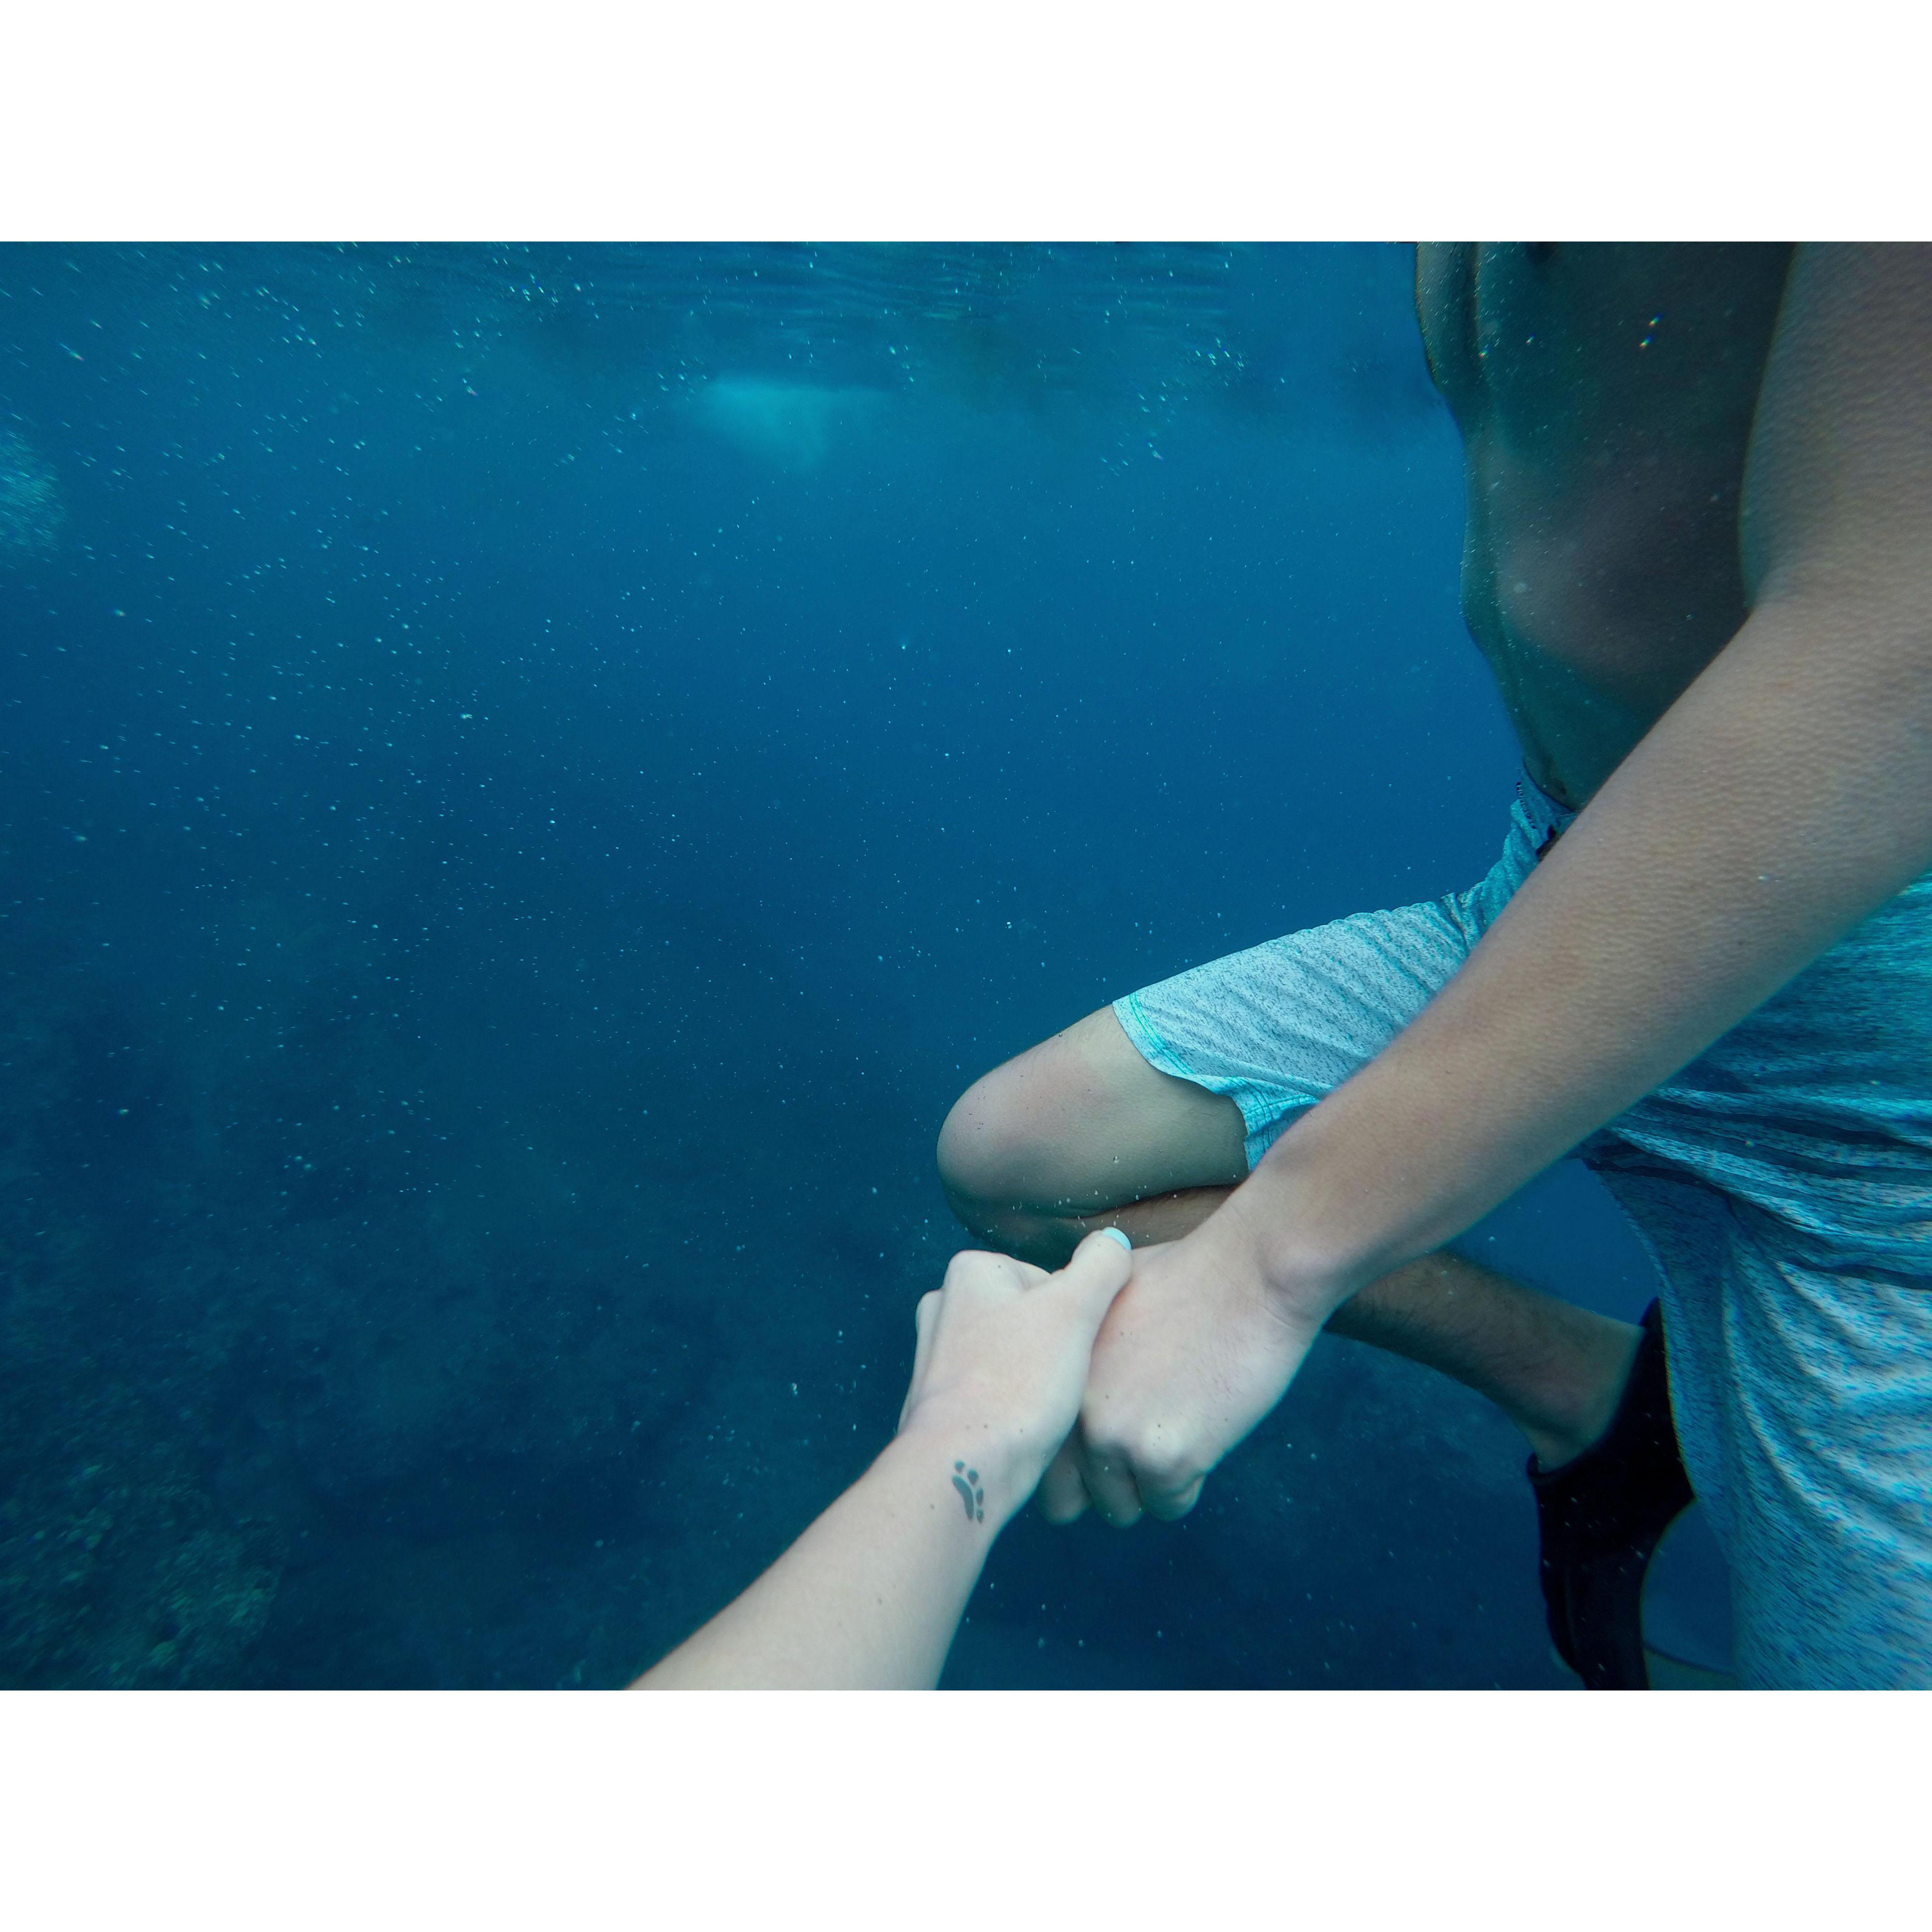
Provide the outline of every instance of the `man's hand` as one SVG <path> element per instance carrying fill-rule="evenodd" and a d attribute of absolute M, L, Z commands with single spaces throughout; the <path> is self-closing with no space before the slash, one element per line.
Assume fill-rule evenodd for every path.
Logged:
<path fill-rule="evenodd" d="M 1072 1520 L 1091 1502 L 1108 1522 L 1126 1527 L 1144 1512 L 1167 1520 L 1192 1508 L 1208 1472 L 1274 1407 L 1298 1369 L 1323 1321 L 1316 1300 L 1288 1294 L 1264 1280 L 1259 1266 L 1211 1221 L 1180 1242 L 1138 1250 L 1130 1284 L 1114 1304 L 1095 1346 L 1078 1430 L 1057 1455 L 1040 1488 L 1042 1511 L 1056 1522 Z"/>

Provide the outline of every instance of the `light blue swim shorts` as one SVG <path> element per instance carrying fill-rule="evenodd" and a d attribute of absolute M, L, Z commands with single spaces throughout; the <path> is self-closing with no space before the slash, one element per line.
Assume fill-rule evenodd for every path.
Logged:
<path fill-rule="evenodd" d="M 1884 906 L 1695 1061 L 1576 1150 L 1616 1195 L 1660 1271 L 1674 1416 L 1689 1474 L 1731 1565 L 1736 1669 L 1754 1686 L 1932 1687 L 1932 873 Z M 1250 1167 L 1300 1113 L 1379 1052 L 1444 986 L 1573 814 L 1523 779 L 1502 859 L 1474 889 L 1400 910 L 1360 914 L 1210 962 L 1117 1001 L 1113 1011 L 1150 1065 L 1233 1098 L 1244 1115 Z"/>

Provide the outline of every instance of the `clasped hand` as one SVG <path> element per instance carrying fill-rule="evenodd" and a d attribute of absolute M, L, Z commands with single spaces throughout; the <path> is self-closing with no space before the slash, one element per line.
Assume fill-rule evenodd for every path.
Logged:
<path fill-rule="evenodd" d="M 1042 1512 L 1055 1522 L 1072 1521 L 1091 1504 L 1108 1522 L 1125 1527 L 1144 1514 L 1171 1520 L 1192 1508 L 1208 1474 L 1279 1402 L 1321 1328 L 1322 1316 L 1280 1292 L 1227 1241 L 1203 1238 L 1204 1231 L 1177 1244 L 1142 1248 L 1131 1256 L 1106 1235 L 1090 1236 L 1060 1276 L 1006 1256 L 970 1252 L 955 1257 L 944 1288 L 921 1301 L 914 1372 L 900 1430 L 943 1423 L 949 1438 L 968 1444 L 988 1473 L 988 1502 L 1010 1514 L 1036 1488 Z"/>
<path fill-rule="evenodd" d="M 1194 1506 L 1208 1474 L 1280 1401 L 1322 1327 L 1322 1316 L 1270 1286 L 1244 1255 L 1208 1238 L 1206 1229 L 1181 1241 L 1137 1251 L 1130 1283 L 1114 1303 L 1095 1343 L 1078 1424 L 1054 1458 L 1039 1490 L 1042 1511 L 1055 1522 L 1072 1521 L 1090 1504 L 1109 1522 L 1124 1528 L 1144 1513 L 1164 1520 L 1180 1517 Z"/>
<path fill-rule="evenodd" d="M 986 1514 L 1000 1523 L 1024 1504 L 1078 1418 L 1096 1336 L 1112 1304 L 1128 1279 L 1131 1259 L 1123 1240 L 1100 1233 L 1086 1239 L 1066 1268 L 1055 1275 L 1006 1255 L 969 1250 L 953 1256 L 941 1288 L 926 1294 L 916 1307 L 915 1360 L 897 1435 L 928 1436 L 970 1471 Z"/>

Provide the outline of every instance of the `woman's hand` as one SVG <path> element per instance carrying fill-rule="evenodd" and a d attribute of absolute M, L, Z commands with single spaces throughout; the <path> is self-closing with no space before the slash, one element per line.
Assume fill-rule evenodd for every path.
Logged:
<path fill-rule="evenodd" d="M 944 1286 L 919 1304 L 915 1364 L 897 1436 L 863 1477 L 831 1506 L 753 1586 L 639 1681 L 644 1688 L 932 1686 L 938 1681 L 951 1640 L 997 1532 L 1027 1499 L 1078 1414 L 1096 1334 L 1130 1270 L 1124 1239 L 1096 1234 L 1058 1275 L 992 1253 L 962 1252 L 950 1264 Z"/>
<path fill-rule="evenodd" d="M 974 1498 L 970 1508 L 1001 1524 L 1024 1504 L 1078 1418 L 1096 1335 L 1132 1268 L 1125 1239 L 1107 1230 L 1084 1240 L 1065 1269 L 1054 1275 L 1005 1256 L 969 1250 L 953 1257 L 940 1289 L 926 1294 L 917 1306 L 916 1356 L 898 1436 L 928 1440 L 944 1459 L 962 1465 L 954 1475 Z"/>

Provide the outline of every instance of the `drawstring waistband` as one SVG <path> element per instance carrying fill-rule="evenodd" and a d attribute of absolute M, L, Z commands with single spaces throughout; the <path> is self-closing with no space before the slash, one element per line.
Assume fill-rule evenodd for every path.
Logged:
<path fill-rule="evenodd" d="M 1562 803 L 1538 784 L 1526 769 L 1516 780 L 1516 811 L 1523 823 L 1538 861 L 1544 856 L 1577 816 L 1576 811 Z"/>

